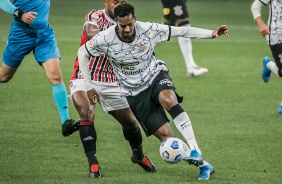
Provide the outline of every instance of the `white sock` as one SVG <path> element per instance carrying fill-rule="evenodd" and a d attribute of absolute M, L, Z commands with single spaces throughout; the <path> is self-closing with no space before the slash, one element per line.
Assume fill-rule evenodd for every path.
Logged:
<path fill-rule="evenodd" d="M 189 145 L 185 153 L 186 154 L 184 158 L 186 158 L 184 160 L 191 155 L 191 149 L 189 147 Z"/>
<path fill-rule="evenodd" d="M 204 160 L 203 163 L 204 164 L 199 167 L 202 167 L 207 165 L 211 165 L 209 163 Z"/>
<path fill-rule="evenodd" d="M 187 113 L 185 112 L 184 112 L 180 114 L 173 120 L 176 127 L 181 134 L 185 139 L 187 141 L 188 145 L 191 150 L 196 149 L 198 153 L 202 154 L 201 153 L 201 152 L 196 141 L 193 130 L 191 122 L 189 117 Z"/>
<path fill-rule="evenodd" d="M 270 70 L 279 77 L 278 72 L 278 67 L 276 65 L 273 61 L 271 61 L 266 64 L 268 65 L 266 65 L 269 70 Z"/>
<path fill-rule="evenodd" d="M 178 42 L 184 58 L 187 69 L 187 73 L 189 69 L 189 68 L 196 67 L 197 67 L 196 63 L 194 61 L 192 53 L 192 45 L 191 40 L 190 38 L 178 37 Z M 184 25 L 180 27 L 190 27 L 190 25 L 188 24 Z"/>

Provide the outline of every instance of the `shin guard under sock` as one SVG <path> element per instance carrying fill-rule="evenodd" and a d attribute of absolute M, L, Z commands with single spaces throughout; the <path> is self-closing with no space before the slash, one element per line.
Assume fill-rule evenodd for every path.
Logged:
<path fill-rule="evenodd" d="M 133 154 L 134 158 L 138 160 L 141 160 L 144 156 L 143 150 L 142 147 L 142 135 L 139 127 L 136 128 L 136 129 L 132 131 L 123 129 L 123 133 L 125 138 L 129 143 L 131 147 Z"/>
<path fill-rule="evenodd" d="M 96 157 L 96 146 L 97 136 L 96 131 L 94 126 L 94 122 L 87 120 L 83 120 L 85 121 L 80 121 L 80 127 L 79 129 L 80 137 L 85 153 L 88 160 L 89 165 L 98 164 L 98 161 Z"/>

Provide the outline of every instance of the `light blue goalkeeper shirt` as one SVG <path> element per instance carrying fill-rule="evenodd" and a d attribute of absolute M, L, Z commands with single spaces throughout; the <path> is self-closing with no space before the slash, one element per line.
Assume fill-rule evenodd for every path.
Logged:
<path fill-rule="evenodd" d="M 6 12 L 12 14 L 13 14 L 16 8 L 20 9 L 23 12 L 37 12 L 37 14 L 36 18 L 33 23 L 28 25 L 29 28 L 34 29 L 43 29 L 49 25 L 48 21 L 49 21 L 50 1 L 51 0 L 13 0 L 13 4 L 8 0 L 0 0 L 0 8 Z M 14 22 L 18 25 L 26 27 L 27 25 L 18 18 L 14 16 Z"/>

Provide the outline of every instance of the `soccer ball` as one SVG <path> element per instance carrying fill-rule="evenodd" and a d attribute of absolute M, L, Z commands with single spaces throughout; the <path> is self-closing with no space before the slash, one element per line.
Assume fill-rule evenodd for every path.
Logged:
<path fill-rule="evenodd" d="M 177 163 L 184 159 L 185 158 L 188 147 L 181 139 L 173 137 L 174 138 L 168 138 L 163 141 L 160 146 L 160 155 L 164 161 L 168 162 L 169 163 Z"/>

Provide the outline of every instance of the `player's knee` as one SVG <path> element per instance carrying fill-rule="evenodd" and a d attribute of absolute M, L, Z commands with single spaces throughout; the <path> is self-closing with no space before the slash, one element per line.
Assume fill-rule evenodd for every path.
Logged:
<path fill-rule="evenodd" d="M 130 119 L 132 120 L 127 120 L 123 122 L 121 122 L 121 124 L 124 130 L 131 131 L 135 131 L 139 128 L 138 123 L 139 122 L 135 119 Z"/>
<path fill-rule="evenodd" d="M 12 78 L 12 76 L 10 75 L 0 75 L 0 81 L 1 83 L 5 83 L 9 82 Z"/>
<path fill-rule="evenodd" d="M 84 106 L 79 109 L 78 111 L 81 119 L 86 119 L 93 120 L 94 118 L 94 112 L 93 108 L 90 107 L 92 106 L 87 105 L 89 106 Z"/>
<path fill-rule="evenodd" d="M 63 81 L 62 73 L 59 71 L 55 71 L 53 72 L 47 73 L 47 77 L 51 83 L 51 84 L 55 84 L 62 83 Z"/>
<path fill-rule="evenodd" d="M 168 95 L 164 96 L 164 97 L 160 99 L 161 105 L 165 108 L 163 109 L 168 110 L 172 107 L 177 104 L 177 100 L 175 96 L 169 95 Z"/>

